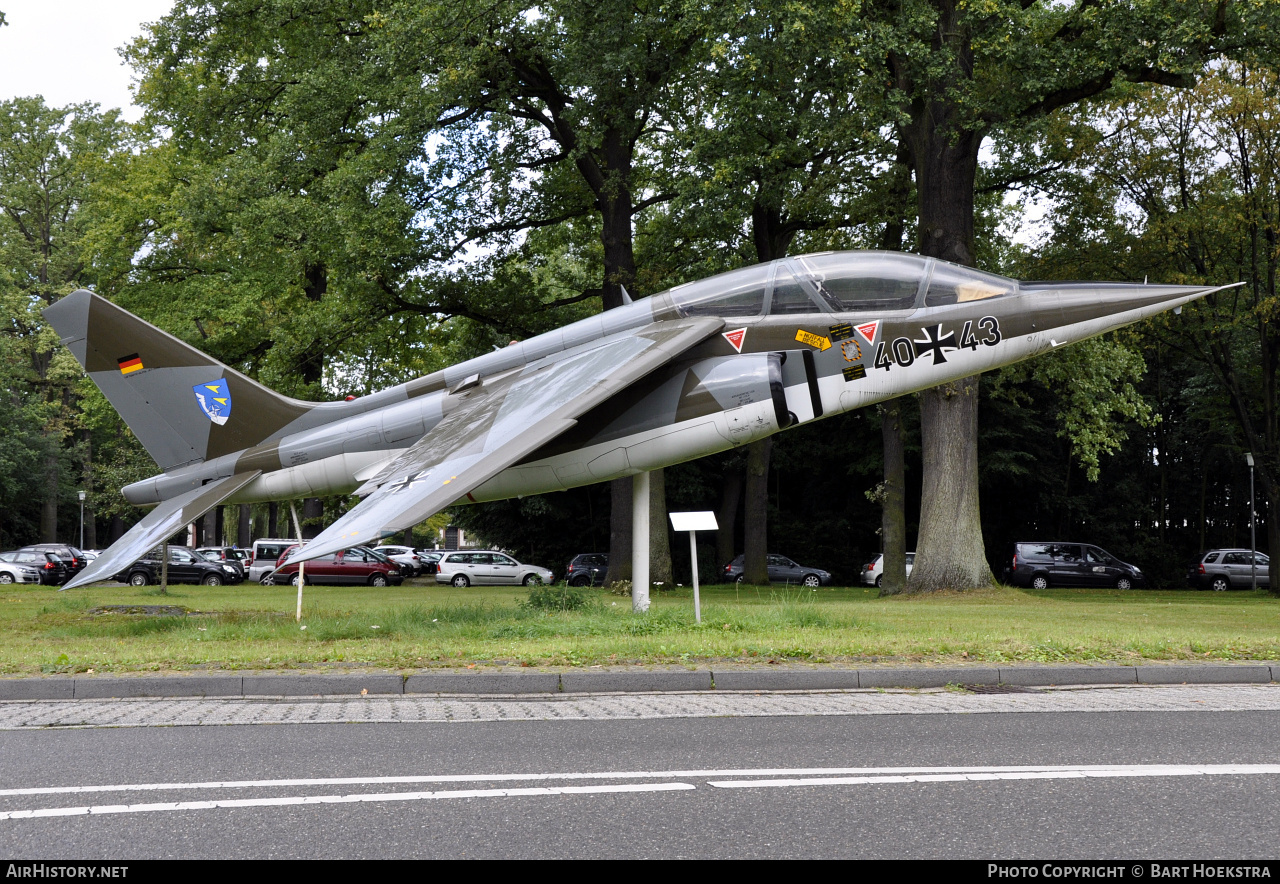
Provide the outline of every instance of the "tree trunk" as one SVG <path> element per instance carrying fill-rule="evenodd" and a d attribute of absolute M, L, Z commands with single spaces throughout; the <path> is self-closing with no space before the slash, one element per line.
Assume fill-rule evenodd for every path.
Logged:
<path fill-rule="evenodd" d="M 41 542 L 48 543 L 57 542 L 58 516 L 59 468 L 59 460 L 55 447 L 52 453 L 45 459 L 45 498 L 42 502 L 40 524 L 40 530 Z"/>
<path fill-rule="evenodd" d="M 1280 511 L 1280 489 L 1275 482 L 1271 481 L 1272 473 L 1267 469 L 1257 469 L 1256 474 L 1258 489 L 1256 495 L 1257 502 L 1266 505 L 1256 507 L 1259 511 L 1257 518 L 1265 524 L 1265 535 L 1266 549 L 1261 551 L 1273 557 L 1280 548 L 1280 519 L 1274 518 L 1274 514 Z M 1269 573 L 1269 594 L 1274 597 L 1280 597 L 1280 573 L 1274 575 Z"/>
<path fill-rule="evenodd" d="M 736 557 L 736 546 L 735 541 L 737 514 L 741 501 L 743 485 L 743 474 L 740 466 L 735 463 L 723 480 L 720 501 L 716 514 L 718 527 L 716 535 L 715 560 L 718 575 L 722 575 L 723 568 Z"/>
<path fill-rule="evenodd" d="M 925 492 L 922 499 L 919 539 L 911 577 L 907 581 L 907 592 L 915 593 L 949 589 L 961 590 L 992 585 L 993 578 L 986 560 L 982 539 L 978 494 L 977 421 L 978 375 L 925 390 L 921 395 L 922 459 Z"/>
<path fill-rule="evenodd" d="M 82 536 L 77 538 L 77 542 L 87 549 L 97 549 L 96 528 L 90 494 L 82 506 L 83 530 Z M 83 465 L 82 488 L 89 492 L 93 484 L 92 455 L 93 451 L 91 431 L 85 429 L 82 434 L 82 441 L 84 456 Z"/>
<path fill-rule="evenodd" d="M 631 551 L 632 537 L 632 477 L 624 477 L 610 481 L 611 500 L 610 523 L 610 539 L 608 577 L 610 582 L 631 580 L 633 571 Z"/>
<path fill-rule="evenodd" d="M 665 474 L 663 469 L 650 471 L 650 505 L 649 510 L 650 526 L 649 530 L 650 542 L 650 584 L 662 584 L 664 588 L 671 588 L 674 584 L 673 567 L 671 559 L 670 530 L 665 501 Z"/>
<path fill-rule="evenodd" d="M 215 507 L 202 517 L 202 539 L 201 546 L 215 546 L 220 545 L 219 536 L 217 530 L 217 514 L 220 507 Z"/>
<path fill-rule="evenodd" d="M 604 257 L 602 295 L 603 308 L 607 310 L 623 306 L 623 287 L 634 288 L 635 268 L 632 218 L 633 200 L 629 188 L 632 163 L 630 140 L 615 127 L 604 132 L 601 152 L 593 156 L 584 156 L 578 163 L 583 176 L 593 189 L 602 221 L 601 236 Z M 631 580 L 633 574 L 632 559 L 632 477 L 611 480 L 609 581 Z M 601 169 L 608 170 L 610 187 L 598 177 Z M 657 494 L 664 509 L 666 498 Z"/>
<path fill-rule="evenodd" d="M 267 532 L 265 536 L 269 538 L 279 538 L 279 504 L 274 501 L 268 502 L 268 517 Z"/>
<path fill-rule="evenodd" d="M 113 544 L 121 538 L 124 534 L 126 529 L 124 523 L 123 517 L 118 514 L 112 517 L 108 545 Z"/>
<path fill-rule="evenodd" d="M 883 553 L 880 595 L 885 596 L 902 592 L 906 585 L 905 555 L 906 551 L 905 500 L 905 459 L 902 426 L 903 398 L 890 400 L 880 406 L 884 455 L 884 481 L 882 501 L 882 535 Z"/>
<path fill-rule="evenodd" d="M 986 562 L 979 515 L 977 457 L 978 375 L 929 390 L 921 395 L 921 427 L 923 452 L 923 489 L 917 554 L 907 588 L 909 592 L 973 588 L 992 584 L 992 575 Z M 944 97 L 913 106 L 913 117 L 904 134 L 909 143 L 916 178 L 920 252 L 924 255 L 968 266 L 974 263 L 974 189 L 981 132 L 964 130 L 963 109 Z M 950 40 L 963 29 L 953 20 L 960 12 L 948 2 L 939 26 L 943 39 Z M 972 62 L 972 50 L 963 38 L 956 43 L 957 70 Z M 939 84 L 932 94 L 945 97 L 948 91 Z"/>
<path fill-rule="evenodd" d="M 246 548 L 251 547 L 252 543 L 251 530 L 251 504 L 240 504 L 238 507 L 238 515 L 237 536 L 236 545 L 241 548 Z"/>
<path fill-rule="evenodd" d="M 312 497 L 304 499 L 301 517 L 303 539 L 313 539 L 323 530 L 323 503 L 321 499 Z"/>
<path fill-rule="evenodd" d="M 744 533 L 744 582 L 755 585 L 769 585 L 767 566 L 767 485 L 772 436 L 748 444 L 745 490 Z"/>

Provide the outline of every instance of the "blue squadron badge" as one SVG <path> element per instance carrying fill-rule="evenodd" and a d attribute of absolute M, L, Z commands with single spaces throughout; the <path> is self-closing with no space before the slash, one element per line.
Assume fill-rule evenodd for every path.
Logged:
<path fill-rule="evenodd" d="M 224 425 L 229 420 L 232 404 L 229 389 L 225 379 L 219 379 L 215 381 L 194 385 L 193 390 L 197 401 L 204 414 L 215 424 Z"/>

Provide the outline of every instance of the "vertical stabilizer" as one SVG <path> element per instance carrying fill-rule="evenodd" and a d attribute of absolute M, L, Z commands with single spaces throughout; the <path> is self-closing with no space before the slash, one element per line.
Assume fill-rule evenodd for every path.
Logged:
<path fill-rule="evenodd" d="M 311 409 L 313 404 L 282 396 L 87 290 L 77 290 L 44 310 L 43 315 L 163 471 L 247 448 L 261 442 Z"/>

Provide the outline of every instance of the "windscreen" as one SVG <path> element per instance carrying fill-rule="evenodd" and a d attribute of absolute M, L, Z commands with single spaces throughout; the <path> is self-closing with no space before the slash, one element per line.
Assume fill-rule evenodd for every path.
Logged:
<path fill-rule="evenodd" d="M 672 302 L 682 316 L 759 316 L 763 311 L 765 294 L 771 268 L 770 264 L 761 264 L 721 274 L 703 280 L 678 287 L 670 291 Z"/>
<path fill-rule="evenodd" d="M 906 309 L 914 307 L 918 290 L 928 268 L 928 260 L 919 256 L 888 252 L 834 252 L 822 254 L 800 256 L 794 260 L 805 272 L 834 310 L 842 312 L 866 310 Z"/>

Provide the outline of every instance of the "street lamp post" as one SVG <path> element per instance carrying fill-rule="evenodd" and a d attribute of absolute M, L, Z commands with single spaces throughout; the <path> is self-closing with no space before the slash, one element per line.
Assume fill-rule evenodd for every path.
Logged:
<path fill-rule="evenodd" d="M 1246 452 L 1246 460 L 1250 470 L 1250 518 L 1251 540 L 1251 589 L 1256 591 L 1257 587 L 1256 574 L 1256 542 L 1255 521 L 1256 515 L 1254 496 L 1254 458 L 1251 452 Z"/>
<path fill-rule="evenodd" d="M 84 504 L 86 497 L 86 492 L 82 490 L 78 492 L 80 508 L 79 544 L 79 548 L 83 550 L 84 544 Z"/>

